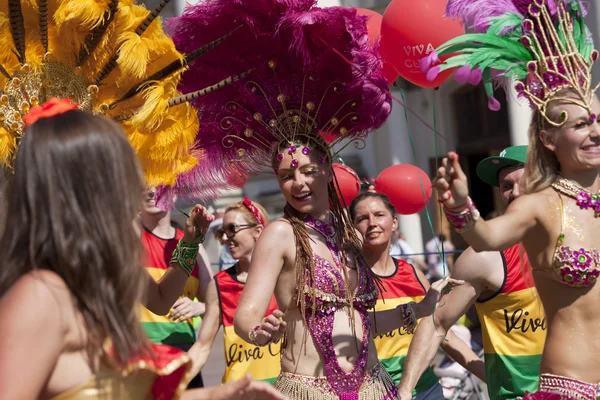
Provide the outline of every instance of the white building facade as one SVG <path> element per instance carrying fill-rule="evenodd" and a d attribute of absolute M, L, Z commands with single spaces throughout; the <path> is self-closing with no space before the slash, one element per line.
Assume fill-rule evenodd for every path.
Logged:
<path fill-rule="evenodd" d="M 392 95 L 401 101 L 403 93 L 408 110 L 394 101 L 392 114 L 384 126 L 370 136 L 364 149 L 358 151 L 351 145 L 340 154 L 345 163 L 356 170 L 364 178 L 377 177 L 380 172 L 391 165 L 402 163 L 414 164 L 424 170 L 432 179 L 435 175 L 436 156 L 441 158 L 448 150 L 456 150 L 461 157 L 461 162 L 470 180 L 472 196 L 483 216 L 501 208 L 498 194 L 476 177 L 475 168 L 478 162 L 491 155 L 497 155 L 507 146 L 528 144 L 527 134 L 531 113 L 527 106 L 516 100 L 515 92 L 511 88 L 506 96 L 498 95 L 503 108 L 498 112 L 488 111 L 487 99 L 481 86 L 460 85 L 451 78 L 437 90 L 420 88 L 401 79 L 392 88 Z M 451 232 L 440 218 L 438 204 L 434 194 L 428 208 L 432 226 L 425 212 L 400 218 L 400 229 L 416 252 L 423 252 L 423 243 L 430 239 L 435 231 Z M 280 215 L 285 204 L 273 175 L 265 174 L 251 179 L 243 191 L 225 194 L 214 206 L 221 207 L 246 195 L 264 205 L 272 215 Z M 383 13 L 390 0 L 353 0 L 348 2 L 337 0 L 320 0 L 319 5 L 323 7 L 351 5 L 355 7 L 368 8 Z M 595 1 L 589 1 L 588 24 L 600 48 L 599 32 L 600 8 Z M 179 14 L 183 10 L 184 0 L 172 0 L 166 11 L 165 18 Z M 459 248 L 464 244 L 457 235 L 452 235 L 452 239 Z M 594 69 L 596 83 L 600 78 L 600 66 Z M 145 1 L 149 8 L 157 4 L 158 0 Z M 415 153 L 410 144 L 409 135 L 414 144 Z"/>

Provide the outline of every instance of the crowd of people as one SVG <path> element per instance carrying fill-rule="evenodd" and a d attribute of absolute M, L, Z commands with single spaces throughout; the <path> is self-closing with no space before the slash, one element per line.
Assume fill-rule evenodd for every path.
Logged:
<path fill-rule="evenodd" d="M 9 2 L 13 51 L 2 56 L 1 79 L 9 79 L 1 96 L 0 159 L 6 172 L 0 233 L 0 397 L 8 399 L 290 399 L 294 400 L 443 399 L 444 391 L 430 365 L 439 348 L 487 385 L 490 399 L 596 399 L 600 393 L 600 374 L 595 303 L 600 266 L 599 239 L 594 233 L 600 226 L 600 104 L 591 81 L 591 67 L 599 53 L 592 48 L 583 19 L 585 11 L 577 0 L 514 0 L 488 11 L 483 0 L 449 0 L 448 14 L 476 27 L 477 32 L 451 40 L 430 56 L 420 65 L 430 78 L 451 67 L 472 84 L 482 78 L 494 109 L 493 79 L 515 78 L 517 90 L 533 107 L 528 146 L 514 146 L 482 161 L 475 172 L 482 181 L 499 189 L 506 212 L 484 221 L 469 195 L 469 183 L 457 153 L 449 152 L 436 172 L 434 188 L 448 223 L 471 246 L 452 264 L 441 250 L 455 250 L 440 232 L 425 249 L 432 253 L 427 266 L 413 258 L 399 235 L 397 211 L 385 195 L 369 189 L 345 204 L 332 165 L 341 147 L 380 127 L 391 112 L 392 98 L 382 72 L 383 61 L 369 41 L 364 18 L 351 8 L 316 8 L 311 0 L 209 0 L 187 7 L 183 16 L 168 21 L 170 37 L 154 29 L 153 43 L 135 42 L 151 55 L 180 54 L 133 89 L 119 93 L 134 74 L 124 55 L 88 57 L 98 46 L 112 47 L 103 37 L 137 25 L 126 19 L 139 12 L 138 39 L 158 15 L 115 1 L 98 11 L 97 24 L 81 37 L 84 24 L 74 26 L 77 69 L 52 61 L 48 47 L 62 57 L 56 34 L 80 13 L 62 8 L 49 21 L 46 3 Z M 235 186 L 265 168 L 273 171 L 286 204 L 282 216 L 271 221 L 263 206 L 247 198 L 226 207 L 219 222 L 202 204 L 191 207 L 183 227 L 173 228 L 169 209 L 179 196 L 212 195 L 221 187 Z M 203 387 L 202 373 L 220 327 L 223 333 L 225 368 L 221 387 Z M 474 306 L 481 324 L 484 360 L 452 328 Z M 224 245 L 230 266 L 213 275 L 210 259 L 202 245 L 209 234 Z M 89 70 L 104 64 L 93 82 L 100 83 L 116 68 L 120 78 L 85 87 Z M 63 95 L 44 102 L 25 91 L 39 88 Z M 93 98 L 103 87 L 119 92 L 96 107 Z M 39 16 L 39 33 L 23 34 L 34 25 L 32 15 Z M 46 80 L 39 85 L 28 84 L 42 72 Z M 425 271 L 442 278 L 430 284 Z M 166 43 L 163 53 L 148 47 Z M 187 71 L 162 80 L 181 67 Z"/>

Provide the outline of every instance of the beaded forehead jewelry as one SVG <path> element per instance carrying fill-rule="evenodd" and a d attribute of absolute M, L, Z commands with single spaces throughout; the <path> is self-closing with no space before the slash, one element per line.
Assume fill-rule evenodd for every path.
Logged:
<path fill-rule="evenodd" d="M 495 111 L 501 106 L 493 96 L 494 81 L 516 80 L 515 88 L 519 96 L 527 99 L 532 107 L 540 111 L 541 118 L 554 127 L 561 127 L 568 121 L 567 110 L 562 111 L 557 122 L 548 114 L 551 103 L 573 104 L 583 108 L 589 113 L 591 121 L 595 121 L 597 117 L 592 111 L 592 103 L 597 86 L 592 86 L 592 66 L 600 54 L 593 47 L 592 35 L 583 21 L 586 11 L 579 0 L 512 0 L 508 1 L 486 0 L 449 0 L 447 10 L 449 17 L 462 19 L 475 33 L 465 34 L 449 41 L 439 47 L 436 53 L 423 60 L 421 66 L 432 80 L 441 71 L 451 68 L 458 68 L 455 73 L 456 79 L 464 82 L 466 77 L 479 76 L 474 83 L 479 83 L 482 79 L 489 98 L 489 107 Z M 442 63 L 435 66 L 433 62 L 443 55 L 452 55 Z M 561 94 L 568 88 L 570 96 Z"/>

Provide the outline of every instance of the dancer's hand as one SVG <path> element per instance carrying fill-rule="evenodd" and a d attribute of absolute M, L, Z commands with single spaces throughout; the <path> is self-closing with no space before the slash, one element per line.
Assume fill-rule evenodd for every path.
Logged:
<path fill-rule="evenodd" d="M 270 342 L 275 342 L 279 341 L 285 332 L 286 328 L 286 322 L 281 319 L 285 313 L 279 310 L 274 310 L 272 314 L 271 314 L 262 321 L 259 328 L 256 333 L 256 339 L 259 344 L 264 345 L 268 344 Z"/>
<path fill-rule="evenodd" d="M 240 380 L 228 383 L 219 387 L 219 394 L 213 399 L 218 400 L 235 400 L 239 399 L 250 400 L 285 400 L 284 396 L 280 393 L 271 385 L 265 382 L 251 380 L 251 376 L 249 374 Z"/>
<path fill-rule="evenodd" d="M 191 210 L 188 218 L 187 218 L 184 230 L 184 235 L 182 241 L 190 243 L 199 243 L 203 242 L 210 224 L 215 218 L 206 208 L 201 205 L 196 205 Z"/>
<path fill-rule="evenodd" d="M 169 318 L 175 321 L 181 322 L 191 318 L 200 316 L 204 313 L 206 308 L 204 303 L 198 302 L 192 300 L 187 297 L 180 297 L 175 303 L 169 316 Z"/>
<path fill-rule="evenodd" d="M 464 280 L 459 280 L 453 279 L 448 276 L 433 283 L 432 283 L 424 298 L 415 306 L 415 310 L 418 319 L 431 314 L 435 308 L 446 288 L 450 291 L 455 286 L 465 284 Z"/>
<path fill-rule="evenodd" d="M 239 380 L 229 382 L 219 386 L 200 389 L 187 390 L 182 397 L 182 400 L 272 400 L 285 400 L 285 397 L 280 393 L 271 385 L 265 382 L 257 381 L 253 381 L 249 374 Z"/>
<path fill-rule="evenodd" d="M 459 156 L 454 152 L 449 152 L 446 158 L 443 159 L 437 173 L 436 179 L 434 181 L 434 185 L 438 192 L 440 201 L 449 209 L 456 208 L 467 204 L 467 196 L 469 195 L 467 178 L 462 169 L 459 163 Z"/>

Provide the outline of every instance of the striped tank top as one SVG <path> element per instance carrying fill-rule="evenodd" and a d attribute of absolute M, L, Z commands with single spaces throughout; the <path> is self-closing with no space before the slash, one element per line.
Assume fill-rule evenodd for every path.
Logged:
<path fill-rule="evenodd" d="M 379 276 L 385 291 L 380 290 L 375 310 L 381 311 L 395 308 L 399 305 L 412 301 L 419 302 L 427 292 L 417 277 L 414 267 L 406 262 L 393 258 L 397 270 L 390 276 Z M 402 375 L 403 367 L 413 335 L 406 332 L 403 327 L 385 334 L 376 336 L 374 340 L 377 350 L 378 358 L 391 376 L 396 384 L 399 384 Z M 431 368 L 427 368 L 419 380 L 413 392 L 413 396 L 426 390 L 438 383 L 438 378 Z"/>
<path fill-rule="evenodd" d="M 487 299 L 477 301 L 476 308 L 481 322 L 487 379 L 488 391 L 491 399 L 514 399 L 523 395 L 527 392 L 534 392 L 538 389 L 539 369 L 547 328 L 543 308 L 534 285 L 530 267 L 523 249 L 519 244 L 501 252 L 504 268 L 504 281 L 499 291 Z"/>
<path fill-rule="evenodd" d="M 235 333 L 233 324 L 236 310 L 245 284 L 237 279 L 235 265 L 216 274 L 215 279 L 221 312 L 224 338 L 225 371 L 222 379 L 223 383 L 243 378 L 247 373 L 251 373 L 254 380 L 263 380 L 273 384 L 280 372 L 281 349 L 281 342 L 262 347 L 255 346 L 246 342 Z M 273 295 L 265 316 L 270 315 L 277 307 L 277 303 Z"/>
<path fill-rule="evenodd" d="M 149 339 L 154 343 L 171 345 L 172 346 L 188 346 L 194 345 L 196 338 L 193 318 L 180 322 L 172 321 L 166 316 L 157 315 L 142 306 L 141 319 L 142 325 Z M 150 274 L 156 281 L 160 280 L 167 271 L 172 254 L 176 247 L 178 242 L 183 236 L 183 231 L 178 229 L 173 239 L 163 239 L 146 230 L 143 231 L 142 238 L 142 242 L 145 253 L 145 265 Z M 199 283 L 198 274 L 199 273 L 197 264 L 196 264 L 191 275 L 186 281 L 182 295 L 192 300 L 196 297 Z"/>

